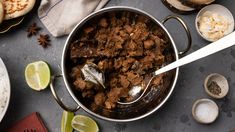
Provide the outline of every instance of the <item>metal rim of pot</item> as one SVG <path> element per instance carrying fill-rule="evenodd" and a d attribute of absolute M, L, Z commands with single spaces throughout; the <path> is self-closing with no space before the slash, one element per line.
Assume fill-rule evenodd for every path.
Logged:
<path fill-rule="evenodd" d="M 76 33 L 78 29 L 82 27 L 83 24 L 97 15 L 101 14 L 106 12 L 115 10 L 116 11 L 124 11 L 122 10 L 128 11 L 135 12 L 145 16 L 151 19 L 163 29 L 170 41 L 173 49 L 174 50 L 175 60 L 178 60 L 179 56 L 179 55 L 183 55 L 188 52 L 191 46 L 191 35 L 188 27 L 185 23 L 180 17 L 176 16 L 169 16 L 167 17 L 161 22 L 148 13 L 139 9 L 133 8 L 134 7 L 118 6 L 114 6 L 112 7 L 108 7 L 92 13 L 79 22 L 74 28 L 69 35 L 65 43 L 64 49 L 63 49 L 61 65 L 62 67 L 62 75 L 56 75 L 51 77 L 50 88 L 54 98 L 57 102 L 64 110 L 74 112 L 80 109 L 81 108 L 90 114 L 101 119 L 108 120 L 106 121 L 123 122 L 128 122 L 138 120 L 148 116 L 156 111 L 160 108 L 162 107 L 171 95 L 175 87 L 178 77 L 179 68 L 175 68 L 175 74 L 171 88 L 168 93 L 166 97 L 153 109 L 142 115 L 137 117 L 126 119 L 116 119 L 110 118 L 97 114 L 94 112 L 90 110 L 80 102 L 74 94 L 65 75 L 66 74 L 65 59 L 71 39 L 72 39 L 74 34 Z M 169 20 L 174 19 L 178 21 L 183 27 L 186 32 L 188 40 L 186 49 L 180 52 L 179 53 L 177 49 L 173 39 L 168 31 L 163 24 Z M 54 86 L 54 82 L 57 77 L 63 77 L 63 80 L 65 84 L 66 88 L 73 99 L 78 105 L 76 108 L 70 108 L 65 105 L 64 104 L 58 96 L 55 90 Z"/>

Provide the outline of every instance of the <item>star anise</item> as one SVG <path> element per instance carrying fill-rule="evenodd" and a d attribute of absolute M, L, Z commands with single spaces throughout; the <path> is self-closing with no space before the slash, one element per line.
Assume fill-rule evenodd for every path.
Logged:
<path fill-rule="evenodd" d="M 27 36 L 30 37 L 33 35 L 36 35 L 40 29 L 40 27 L 38 27 L 36 23 L 33 23 L 33 24 L 29 26 L 27 30 L 28 34 Z"/>
<path fill-rule="evenodd" d="M 40 45 L 44 48 L 48 48 L 46 47 L 50 45 L 49 41 L 50 43 L 50 39 L 48 34 L 42 35 L 44 34 L 40 34 L 38 39 L 39 45 Z"/>

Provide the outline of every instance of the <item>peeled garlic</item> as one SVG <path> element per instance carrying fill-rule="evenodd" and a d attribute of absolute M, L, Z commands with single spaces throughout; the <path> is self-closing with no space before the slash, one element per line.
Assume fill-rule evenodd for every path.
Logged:
<path fill-rule="evenodd" d="M 204 37 L 210 40 L 215 41 L 223 37 L 229 33 L 229 27 L 231 24 L 231 22 L 225 17 L 216 13 L 214 13 L 210 11 L 206 11 L 203 15 L 199 17 L 198 23 L 199 27 L 199 30 Z"/>

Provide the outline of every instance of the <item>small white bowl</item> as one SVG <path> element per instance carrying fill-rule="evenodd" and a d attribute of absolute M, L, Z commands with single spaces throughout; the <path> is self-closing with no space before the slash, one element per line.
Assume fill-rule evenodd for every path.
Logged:
<path fill-rule="evenodd" d="M 226 96 L 229 90 L 229 87 L 227 79 L 223 76 L 217 73 L 213 73 L 209 75 L 208 75 L 205 80 L 204 83 L 204 87 L 207 94 L 212 97 L 218 99 L 220 99 Z M 210 85 L 213 80 L 221 89 L 221 93 L 217 95 L 212 93 L 212 92 L 209 91 L 208 86 L 209 85 Z"/>
<path fill-rule="evenodd" d="M 199 99 L 198 101 L 197 99 L 193 105 L 192 110 L 192 114 L 195 120 L 200 123 L 204 124 L 208 124 L 214 122 L 218 116 L 219 114 L 219 109 L 216 103 L 213 101 L 209 99 Z"/>
<path fill-rule="evenodd" d="M 198 24 L 199 19 L 205 12 L 209 11 L 213 13 L 219 14 L 219 15 L 223 16 L 229 20 L 230 24 L 228 30 L 229 34 L 230 33 L 234 30 L 234 19 L 232 13 L 225 7 L 221 5 L 217 4 L 213 4 L 209 5 L 205 7 L 200 10 L 196 17 L 195 23 L 196 29 L 199 35 L 206 40 L 212 42 L 216 40 L 210 40 L 212 39 L 208 38 L 201 33 L 199 29 L 199 22 Z"/>

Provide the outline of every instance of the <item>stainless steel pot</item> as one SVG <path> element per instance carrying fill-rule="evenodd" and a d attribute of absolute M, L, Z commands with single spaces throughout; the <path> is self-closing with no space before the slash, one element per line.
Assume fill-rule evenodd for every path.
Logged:
<path fill-rule="evenodd" d="M 149 14 L 141 10 L 135 8 L 119 6 L 109 7 L 98 11 L 91 14 L 85 18 L 79 23 L 78 23 L 70 34 L 65 44 L 62 56 L 62 63 L 61 61 L 62 69 L 62 75 L 56 76 L 52 76 L 50 87 L 55 99 L 62 108 L 68 111 L 77 111 L 80 107 L 84 110 L 90 114 L 102 119 L 109 121 L 122 122 L 127 122 L 137 120 L 145 117 L 151 114 L 159 109 L 168 99 L 172 93 L 174 89 L 178 76 L 178 68 L 172 71 L 173 75 L 170 81 L 169 79 L 169 84 L 166 91 L 162 97 L 157 96 L 157 93 L 152 89 L 141 101 L 137 103 L 132 105 L 128 105 L 116 110 L 103 110 L 102 109 L 103 113 L 96 113 L 87 108 L 81 100 L 75 93 L 75 92 L 72 88 L 71 82 L 69 80 L 68 74 L 66 69 L 68 69 L 68 51 L 70 43 L 75 40 L 75 36 L 84 24 L 92 20 L 97 17 L 104 15 L 105 13 L 114 12 L 119 12 L 126 11 L 140 15 L 142 15 L 148 18 L 154 22 L 164 33 L 166 37 L 171 44 L 172 49 L 175 60 L 179 59 L 179 55 L 184 54 L 190 49 L 191 45 L 191 36 L 187 26 L 183 21 L 183 20 L 176 16 L 169 16 L 165 18 L 162 22 L 159 21 Z M 188 40 L 188 45 L 186 49 L 179 53 L 171 36 L 163 24 L 170 19 L 175 19 L 179 21 L 184 28 L 187 34 Z M 62 103 L 55 91 L 53 84 L 55 77 L 63 77 L 66 87 L 69 93 L 78 105 L 78 107 L 74 109 L 69 108 Z"/>

